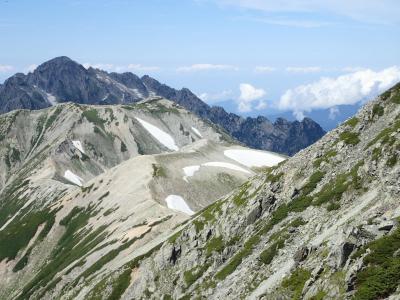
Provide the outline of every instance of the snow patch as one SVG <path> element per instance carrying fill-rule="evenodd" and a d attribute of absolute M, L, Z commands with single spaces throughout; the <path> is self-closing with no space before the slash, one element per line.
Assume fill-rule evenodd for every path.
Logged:
<path fill-rule="evenodd" d="M 191 127 L 192 131 L 197 135 L 202 138 L 203 137 L 199 130 L 194 127 Z"/>
<path fill-rule="evenodd" d="M 167 204 L 168 208 L 178 211 L 182 212 L 189 215 L 193 215 L 195 213 L 190 208 L 182 197 L 178 195 L 169 195 L 165 200 Z"/>
<path fill-rule="evenodd" d="M 135 95 L 136 97 L 140 98 L 144 98 L 143 94 L 140 93 L 138 89 L 134 88 L 133 90 L 132 88 L 128 90 L 132 91 Z"/>
<path fill-rule="evenodd" d="M 195 165 L 184 167 L 183 170 L 185 176 L 183 176 L 183 180 L 187 182 L 188 182 L 188 177 L 190 177 L 194 176 L 195 172 L 199 171 L 201 167 L 216 167 L 225 168 L 250 174 L 251 174 L 251 172 L 239 166 L 230 163 L 222 162 L 208 162 L 200 165 Z"/>
<path fill-rule="evenodd" d="M 137 117 L 136 118 L 145 129 L 155 138 L 162 144 L 171 150 L 177 151 L 179 149 L 171 135 L 163 131 L 157 127 Z"/>
<path fill-rule="evenodd" d="M 200 166 L 198 165 L 194 165 L 192 166 L 188 166 L 183 168 L 183 170 L 185 174 L 185 176 L 183 176 L 183 180 L 187 182 L 188 182 L 187 177 L 190 177 L 194 175 L 194 173 L 200 169 Z"/>
<path fill-rule="evenodd" d="M 64 174 L 64 178 L 73 183 L 79 186 L 82 186 L 83 179 L 78 176 L 69 170 L 66 170 Z"/>
<path fill-rule="evenodd" d="M 220 162 L 209 162 L 202 164 L 202 166 L 213 167 L 218 167 L 230 169 L 243 172 L 246 173 L 250 174 L 252 173 L 243 168 L 236 165 L 230 163 Z"/>
<path fill-rule="evenodd" d="M 285 160 L 285 158 L 279 155 L 273 153 L 253 150 L 230 149 L 224 151 L 224 155 L 246 166 L 251 167 L 258 167 L 265 166 L 270 167 L 275 165 L 280 162 Z"/>
<path fill-rule="evenodd" d="M 107 83 L 111 83 L 110 79 L 107 77 L 103 75 L 97 74 L 96 75 L 96 76 L 98 79 L 103 81 Z"/>
<path fill-rule="evenodd" d="M 75 148 L 77 148 L 80 152 L 84 154 L 85 153 L 83 149 L 83 147 L 80 141 L 72 141 L 73 144 Z"/>
<path fill-rule="evenodd" d="M 184 167 L 183 170 L 186 176 L 190 177 L 194 175 L 194 173 L 200 169 L 200 166 L 198 165 L 194 165 L 192 166 Z"/>
<path fill-rule="evenodd" d="M 49 103 L 53 106 L 57 104 L 57 101 L 55 96 L 49 93 L 46 93 L 46 96 Z"/>

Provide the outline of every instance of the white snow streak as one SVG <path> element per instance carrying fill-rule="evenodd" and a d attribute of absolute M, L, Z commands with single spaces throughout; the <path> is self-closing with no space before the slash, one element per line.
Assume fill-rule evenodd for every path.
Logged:
<path fill-rule="evenodd" d="M 157 127 L 137 117 L 136 118 L 145 129 L 155 138 L 162 144 L 171 150 L 177 151 L 179 149 L 171 135 L 163 131 Z"/>
<path fill-rule="evenodd" d="M 144 98 L 144 96 L 140 93 L 138 89 L 128 89 L 130 90 L 139 98 Z"/>
<path fill-rule="evenodd" d="M 246 166 L 251 167 L 257 167 L 266 166 L 271 167 L 286 159 L 279 155 L 273 153 L 253 150 L 230 149 L 224 151 L 224 155 Z"/>
<path fill-rule="evenodd" d="M 57 104 L 56 97 L 53 95 L 49 93 L 46 93 L 47 99 L 49 103 L 53 106 Z"/>
<path fill-rule="evenodd" d="M 69 170 L 66 170 L 64 174 L 64 178 L 73 183 L 79 186 L 82 186 L 82 181 L 84 180 Z"/>
<path fill-rule="evenodd" d="M 77 148 L 81 153 L 85 153 L 83 149 L 83 147 L 80 141 L 72 141 L 73 144 L 75 148 Z"/>
<path fill-rule="evenodd" d="M 202 138 L 203 137 L 199 130 L 194 127 L 191 127 L 192 131 L 197 135 Z"/>
<path fill-rule="evenodd" d="M 182 212 L 189 215 L 193 215 L 195 213 L 190 208 L 182 197 L 178 195 L 169 195 L 165 200 L 167 204 L 168 208 Z"/>

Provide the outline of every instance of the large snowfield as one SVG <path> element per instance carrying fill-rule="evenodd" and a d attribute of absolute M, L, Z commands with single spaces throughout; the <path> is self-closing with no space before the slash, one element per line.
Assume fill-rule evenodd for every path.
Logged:
<path fill-rule="evenodd" d="M 260 167 L 264 166 L 271 167 L 279 163 L 280 162 L 285 160 L 285 158 L 277 154 L 267 152 L 252 150 L 233 149 L 229 149 L 224 151 L 224 155 L 248 167 Z"/>
<path fill-rule="evenodd" d="M 167 204 L 168 208 L 179 211 L 185 213 L 189 215 L 193 215 L 195 213 L 190 208 L 182 197 L 178 195 L 169 195 L 165 200 Z"/>
<path fill-rule="evenodd" d="M 171 150 L 177 151 L 179 149 L 171 135 L 170 135 L 157 127 L 137 117 L 136 118 L 145 129 L 155 138 L 162 144 L 166 147 Z"/>

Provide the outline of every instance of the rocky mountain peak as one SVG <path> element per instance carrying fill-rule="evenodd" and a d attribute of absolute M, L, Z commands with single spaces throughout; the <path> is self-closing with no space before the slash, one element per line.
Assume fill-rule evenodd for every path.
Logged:
<path fill-rule="evenodd" d="M 81 65 L 74 61 L 70 58 L 66 56 L 60 56 L 49 60 L 39 65 L 37 69 L 43 68 L 47 68 L 52 66 L 55 67 L 55 66 L 64 67 L 70 65 L 74 65 L 78 67 Z"/>
<path fill-rule="evenodd" d="M 33 78 L 30 80 L 38 80 L 39 78 L 44 82 L 48 81 L 53 77 L 63 81 L 67 80 L 69 76 L 76 76 L 80 77 L 88 72 L 83 66 L 69 58 L 65 56 L 61 56 L 50 60 L 41 64 L 30 74 L 28 76 Z"/>

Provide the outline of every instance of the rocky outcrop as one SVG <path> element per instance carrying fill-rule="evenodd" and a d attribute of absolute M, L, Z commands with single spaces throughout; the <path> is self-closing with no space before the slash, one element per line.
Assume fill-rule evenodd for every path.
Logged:
<path fill-rule="evenodd" d="M 136 263 L 136 276 L 131 279 L 121 295 L 123 299 L 189 299 L 193 298 L 218 299 L 244 298 L 251 299 L 397 299 L 400 295 L 399 261 L 400 235 L 398 224 L 400 209 L 398 198 L 400 194 L 400 85 L 396 87 L 369 103 L 353 118 L 328 134 L 315 144 L 275 167 L 251 179 L 229 195 L 220 199 L 182 226 L 166 241 L 147 253 L 146 257 L 139 257 Z M 118 277 L 104 275 L 113 284 L 119 281 Z M 128 264 L 120 268 L 120 273 L 132 271 Z M 103 300 L 109 295 L 108 289 L 103 288 Z"/>

